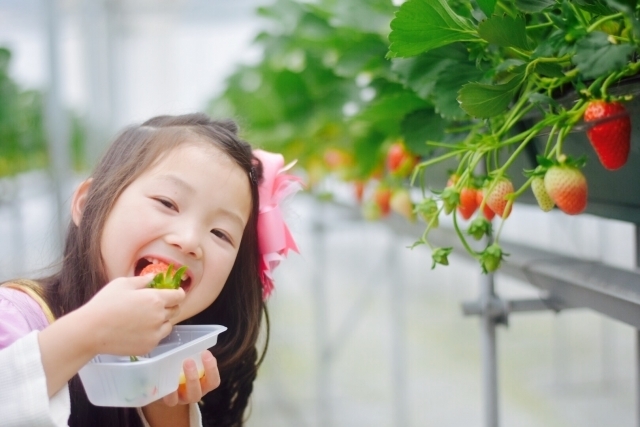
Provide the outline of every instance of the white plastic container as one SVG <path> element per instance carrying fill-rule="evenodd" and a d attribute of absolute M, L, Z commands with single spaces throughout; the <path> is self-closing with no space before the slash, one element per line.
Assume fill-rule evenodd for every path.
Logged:
<path fill-rule="evenodd" d="M 147 355 L 140 357 L 138 361 L 131 361 L 129 356 L 118 356 L 102 354 L 97 356 L 78 372 L 90 402 L 97 406 L 128 407 L 138 407 L 146 405 L 167 395 L 177 389 L 183 370 L 183 362 L 190 357 L 195 361 L 199 372 L 204 372 L 200 353 L 216 344 L 218 335 L 228 329 L 220 325 L 176 325 L 167 337 L 163 339 L 155 349 Z"/>

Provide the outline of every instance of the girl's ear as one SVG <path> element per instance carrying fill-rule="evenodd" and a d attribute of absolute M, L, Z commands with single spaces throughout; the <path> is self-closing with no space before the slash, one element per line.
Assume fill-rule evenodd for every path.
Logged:
<path fill-rule="evenodd" d="M 73 222 L 78 226 L 79 226 L 82 216 L 91 184 L 92 182 L 92 178 L 89 178 L 81 183 L 76 189 L 74 193 L 71 205 L 71 214 Z"/>

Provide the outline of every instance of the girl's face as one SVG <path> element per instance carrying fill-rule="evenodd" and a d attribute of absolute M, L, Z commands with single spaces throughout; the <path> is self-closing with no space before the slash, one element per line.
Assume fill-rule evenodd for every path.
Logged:
<path fill-rule="evenodd" d="M 197 142 L 193 144 L 184 144 L 175 149 L 154 166 L 143 173 L 126 188 L 118 198 L 107 218 L 101 240 L 101 252 L 109 281 L 121 276 L 134 276 L 149 263 L 162 261 L 175 267 L 187 266 L 187 276 L 182 286 L 186 293 L 177 322 L 187 319 L 207 308 L 219 295 L 233 266 L 251 209 L 251 196 L 248 176 L 232 159 L 215 147 Z"/>

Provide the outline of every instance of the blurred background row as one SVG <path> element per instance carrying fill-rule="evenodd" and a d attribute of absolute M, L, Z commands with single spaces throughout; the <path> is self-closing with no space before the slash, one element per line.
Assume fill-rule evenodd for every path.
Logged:
<path fill-rule="evenodd" d="M 37 274 L 57 263 L 62 229 L 68 220 L 68 203 L 74 184 L 86 175 L 115 133 L 128 124 L 141 122 L 155 115 L 202 111 L 238 119 L 250 141 L 273 150 L 283 147 L 288 157 L 305 159 L 306 169 L 300 171 L 313 189 L 297 197 L 287 208 L 290 225 L 301 249 L 277 270 L 277 289 L 269 304 L 272 332 L 268 354 L 259 374 L 251 404 L 248 426 L 337 427 L 484 426 L 478 320 L 462 316 L 460 303 L 477 297 L 480 272 L 476 263 L 454 253 L 448 266 L 431 269 L 430 251 L 424 246 L 408 249 L 419 235 L 400 234 L 370 211 L 361 212 L 352 182 L 345 184 L 336 168 L 346 161 L 340 148 L 343 119 L 356 115 L 376 94 L 369 84 L 373 76 L 391 72 L 385 54 L 389 23 L 401 2 L 363 0 L 308 2 L 289 0 L 0 0 L 0 280 Z M 508 426 L 636 426 L 634 328 L 584 309 L 516 315 L 497 332 L 501 424 Z M 517 206 L 502 232 L 503 239 L 628 270 L 636 270 L 636 229 L 633 223 L 593 216 L 567 217 L 558 212 L 544 214 L 528 205 Z M 364 172 L 368 173 L 383 154 L 372 146 L 373 135 L 393 131 L 394 123 L 384 112 L 407 111 L 413 100 L 400 96 L 365 112 L 380 128 L 363 132 Z M 497 275 L 497 293 L 507 297 L 539 297 L 541 292 L 523 282 Z M 417 139 L 436 129 L 414 126 Z M 325 141 L 337 142 L 328 154 L 320 148 Z"/>

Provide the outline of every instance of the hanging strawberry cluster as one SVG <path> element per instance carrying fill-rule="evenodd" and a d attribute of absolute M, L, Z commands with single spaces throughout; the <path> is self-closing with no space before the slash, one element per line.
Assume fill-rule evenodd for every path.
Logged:
<path fill-rule="evenodd" d="M 498 270 L 505 255 L 499 245 L 500 229 L 513 210 L 513 204 L 525 191 L 531 191 L 542 210 L 547 212 L 556 207 L 568 215 L 578 215 L 586 209 L 588 197 L 588 183 L 582 171 L 586 159 L 569 157 L 563 150 L 564 139 L 580 125 L 584 126 L 589 140 L 603 167 L 608 170 L 617 170 L 625 165 L 630 151 L 631 122 L 625 104 L 632 97 L 628 92 L 615 96 L 610 89 L 620 81 L 638 73 L 640 65 L 635 59 L 639 31 L 637 5 L 616 5 L 612 2 L 599 2 L 601 7 L 598 11 L 584 2 L 537 2 L 517 1 L 514 5 L 501 2 L 478 2 L 487 17 L 476 23 L 453 10 L 457 2 L 409 0 L 401 6 L 391 24 L 389 57 L 408 57 L 443 49 L 451 44 L 463 45 L 479 67 L 490 64 L 483 80 L 461 84 L 457 99 L 467 116 L 447 125 L 452 134 L 463 128 L 459 141 L 427 142 L 445 153 L 421 161 L 415 168 L 411 183 L 422 185 L 424 198 L 412 209 L 426 222 L 426 230 L 416 245 L 425 244 L 431 247 L 434 268 L 437 264 L 447 265 L 452 248 L 432 247 L 428 239 L 429 231 L 439 225 L 439 215 L 451 215 L 457 233 L 467 251 L 478 260 L 484 273 Z M 522 171 L 527 180 L 516 189 L 507 172 L 530 143 L 546 137 L 545 149 L 537 156 L 537 168 Z M 426 170 L 440 162 L 457 162 L 443 190 L 434 188 L 425 178 Z M 488 244 L 484 249 L 474 250 L 467 239 L 481 240 L 486 237 Z M 562 103 L 556 98 L 569 93 L 575 96 Z M 500 226 L 494 234 L 493 218 L 500 219 Z M 419 36 L 412 30 L 421 27 L 426 36 Z M 546 38 L 531 37 L 542 30 Z M 469 222 L 463 231 L 459 218 Z M 517 131 L 524 122 L 527 129 Z"/>

